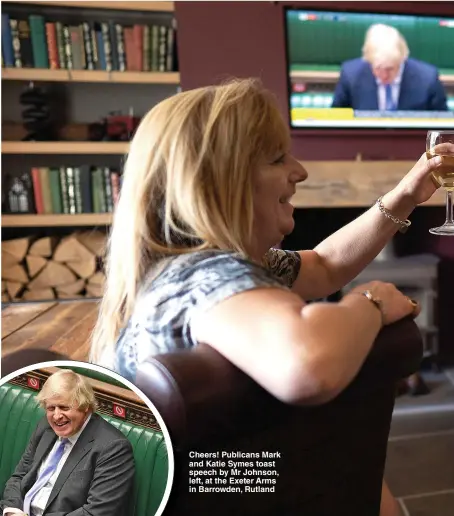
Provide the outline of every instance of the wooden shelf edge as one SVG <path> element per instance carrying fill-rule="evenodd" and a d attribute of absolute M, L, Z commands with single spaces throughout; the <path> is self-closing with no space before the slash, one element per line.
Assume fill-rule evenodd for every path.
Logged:
<path fill-rule="evenodd" d="M 2 144 L 2 154 L 45 154 L 52 155 L 63 154 L 99 155 L 101 154 L 106 155 L 127 154 L 130 142 L 72 142 L 68 141 L 60 142 L 27 142 L 5 141 Z"/>
<path fill-rule="evenodd" d="M 92 1 L 60 0 L 56 2 L 43 0 L 21 0 L 20 2 L 12 0 L 4 0 L 4 4 L 11 3 L 18 3 L 29 4 L 46 7 L 69 7 L 74 8 L 97 9 L 120 10 L 126 10 L 158 12 L 174 12 L 174 1 L 149 1 L 145 2 L 135 1 L 124 2 L 115 0 L 110 2 L 106 1 Z"/>
<path fill-rule="evenodd" d="M 72 215 L 64 214 L 54 214 L 38 215 L 36 214 L 2 215 L 1 222 L 1 227 L 46 227 L 69 226 L 106 226 L 111 224 L 112 220 L 112 213 L 95 213 L 93 214 L 76 214 Z"/>
<path fill-rule="evenodd" d="M 35 81 L 64 82 L 90 82 L 132 84 L 161 84 L 178 85 L 180 82 L 180 76 L 179 72 L 143 72 L 123 71 L 125 72 L 114 71 L 110 72 L 102 70 L 76 70 L 58 69 L 32 68 L 22 68 L 2 67 L 2 80 Z"/>

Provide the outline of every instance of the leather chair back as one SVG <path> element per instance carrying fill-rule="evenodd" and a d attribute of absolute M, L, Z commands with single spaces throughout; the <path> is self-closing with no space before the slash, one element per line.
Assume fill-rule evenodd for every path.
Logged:
<path fill-rule="evenodd" d="M 227 516 L 233 515 L 290 516 L 302 515 L 315 516 L 378 516 L 387 444 L 397 382 L 416 370 L 422 357 L 422 339 L 414 321 L 407 319 L 383 329 L 357 376 L 337 398 L 323 405 L 308 407 L 286 405 L 278 401 L 212 348 L 202 344 L 195 348 L 151 357 L 139 365 L 136 384 L 152 401 L 164 419 L 171 435 L 175 456 L 175 478 L 169 503 L 165 511 L 166 516 L 179 516 L 183 514 Z M 278 473 L 275 493 L 212 493 L 188 492 L 189 471 L 190 451 L 207 452 L 280 452 L 275 468 Z"/>

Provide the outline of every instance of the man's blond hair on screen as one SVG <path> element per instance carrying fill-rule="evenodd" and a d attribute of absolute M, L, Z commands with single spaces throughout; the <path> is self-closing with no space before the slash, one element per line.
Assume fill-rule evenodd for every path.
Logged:
<path fill-rule="evenodd" d="M 364 43 L 362 50 L 363 58 L 373 66 L 392 63 L 399 65 L 409 57 L 409 49 L 405 39 L 399 31 L 394 27 L 382 24 L 374 24 L 367 30 Z"/>
<path fill-rule="evenodd" d="M 84 410 L 87 408 L 94 412 L 98 406 L 92 386 L 87 378 L 71 370 L 61 370 L 51 375 L 46 381 L 37 396 L 37 400 L 44 409 L 49 399 L 61 397 L 70 402 L 72 406 Z"/>

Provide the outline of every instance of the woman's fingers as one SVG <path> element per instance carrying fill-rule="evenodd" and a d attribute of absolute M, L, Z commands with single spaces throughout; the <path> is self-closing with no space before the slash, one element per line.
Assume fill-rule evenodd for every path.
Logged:
<path fill-rule="evenodd" d="M 415 300 L 407 296 L 408 301 L 411 307 L 411 313 L 415 318 L 419 315 L 421 311 L 421 307 L 419 303 Z"/>

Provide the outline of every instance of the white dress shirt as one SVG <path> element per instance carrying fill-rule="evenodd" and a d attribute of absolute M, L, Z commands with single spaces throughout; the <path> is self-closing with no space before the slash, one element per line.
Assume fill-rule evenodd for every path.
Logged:
<path fill-rule="evenodd" d="M 391 90 L 393 102 L 397 109 L 400 91 L 401 82 L 404 66 L 404 64 L 402 64 L 396 77 L 391 84 Z M 380 111 L 386 111 L 386 94 L 385 85 L 378 79 L 376 79 L 377 89 L 378 103 L 378 107 Z"/>
<path fill-rule="evenodd" d="M 65 446 L 63 454 L 54 473 L 46 484 L 35 496 L 31 505 L 31 516 L 42 516 L 55 483 L 58 477 L 75 444 L 91 418 L 91 414 L 89 414 L 81 429 L 77 433 L 70 437 L 68 437 L 68 441 Z M 60 443 L 61 438 L 59 437 L 43 462 L 42 462 L 37 474 L 37 478 L 45 467 L 50 456 Z M 6 507 L 3 512 L 3 516 L 9 513 L 20 515 L 26 514 L 21 510 L 14 508 Z"/>

